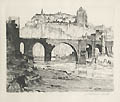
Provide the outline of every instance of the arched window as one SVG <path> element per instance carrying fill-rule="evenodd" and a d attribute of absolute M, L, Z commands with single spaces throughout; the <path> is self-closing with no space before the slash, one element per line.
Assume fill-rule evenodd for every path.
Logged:
<path fill-rule="evenodd" d="M 20 44 L 20 51 L 23 55 L 24 53 L 24 43 L 22 41 Z"/>

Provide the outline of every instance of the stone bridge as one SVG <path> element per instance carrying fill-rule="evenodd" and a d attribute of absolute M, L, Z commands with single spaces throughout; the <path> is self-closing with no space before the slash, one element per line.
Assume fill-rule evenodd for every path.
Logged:
<path fill-rule="evenodd" d="M 85 64 L 86 62 L 86 51 L 88 51 L 89 55 L 90 58 L 90 56 L 93 57 L 95 56 L 95 48 L 97 47 L 102 54 L 102 47 L 104 47 L 111 53 L 112 53 L 112 49 L 113 43 L 112 41 L 105 41 L 105 45 L 103 46 L 103 44 L 101 40 L 97 41 L 95 39 L 95 35 L 93 35 L 95 34 L 91 35 L 91 39 L 82 39 L 84 38 L 78 39 L 56 39 L 40 38 L 19 38 L 19 44 L 17 48 L 18 51 L 20 51 L 20 43 L 22 42 L 24 45 L 24 54 L 29 56 L 33 56 L 33 50 L 32 50 L 34 45 L 37 43 L 39 43 L 43 45 L 45 53 L 44 58 L 45 61 L 51 61 L 51 55 L 52 51 L 54 48 L 55 47 L 60 44 L 63 43 L 69 45 L 73 50 L 75 54 L 76 63 L 79 64 Z M 89 45 L 91 49 L 92 50 L 88 49 L 87 49 L 87 45 Z"/>
<path fill-rule="evenodd" d="M 27 39 L 29 38 L 20 38 L 19 46 L 21 42 L 24 44 L 24 54 L 29 56 L 33 56 L 33 51 L 32 53 L 33 49 L 32 51 L 34 45 L 37 43 L 41 43 L 43 46 L 45 51 L 45 55 L 44 57 L 45 61 L 51 61 L 51 53 L 53 49 L 53 48 L 62 43 L 69 45 L 73 50 L 75 54 L 76 62 L 77 63 L 81 64 L 85 64 L 86 62 L 85 54 L 86 50 L 86 40 L 80 40 L 64 39 L 53 39 L 43 38 L 37 39 L 33 38 Z M 20 50 L 20 47 L 17 49 Z"/>

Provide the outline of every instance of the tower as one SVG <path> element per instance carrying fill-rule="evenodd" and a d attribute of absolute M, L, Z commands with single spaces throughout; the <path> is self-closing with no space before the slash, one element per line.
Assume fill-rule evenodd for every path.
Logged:
<path fill-rule="evenodd" d="M 77 10 L 77 18 L 76 16 L 77 25 L 83 27 L 86 25 L 87 25 L 87 14 L 85 10 L 81 7 Z"/>
<path fill-rule="evenodd" d="M 14 17 L 16 18 L 12 17 L 9 17 L 8 21 L 6 23 L 6 31 L 7 41 L 7 46 L 11 46 L 10 47 L 11 49 L 9 50 L 13 50 L 13 49 L 15 50 L 11 53 L 14 53 L 16 57 L 17 56 L 18 56 L 19 53 L 20 55 L 19 50 L 20 52 L 19 45 L 19 28 L 20 30 L 19 26 L 20 28 L 19 24 L 20 20 L 19 22 L 19 16 L 18 18 Z M 11 44 L 9 45 L 8 44 L 9 42 Z M 15 23 L 18 22 L 17 24 Z"/>
<path fill-rule="evenodd" d="M 42 16 L 44 14 L 43 10 L 42 8 L 41 12 Z"/>

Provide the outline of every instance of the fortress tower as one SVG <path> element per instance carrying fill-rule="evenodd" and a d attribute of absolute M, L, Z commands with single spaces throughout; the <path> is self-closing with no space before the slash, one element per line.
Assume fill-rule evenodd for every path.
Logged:
<path fill-rule="evenodd" d="M 76 16 L 77 25 L 83 27 L 86 25 L 87 25 L 87 14 L 85 10 L 81 7 L 77 10 L 77 18 Z"/>

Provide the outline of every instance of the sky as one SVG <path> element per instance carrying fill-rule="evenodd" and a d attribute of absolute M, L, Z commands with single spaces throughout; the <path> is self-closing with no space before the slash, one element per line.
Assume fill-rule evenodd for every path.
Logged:
<path fill-rule="evenodd" d="M 4 8 L 6 18 L 10 16 L 19 16 L 20 18 L 20 26 L 23 27 L 25 23 L 31 19 L 36 13 L 40 13 L 42 8 L 43 10 L 44 8 L 44 12 L 47 13 L 57 13 L 59 11 L 66 13 L 67 13 L 71 14 L 76 15 L 76 11 L 82 6 L 86 11 L 88 16 L 88 22 L 89 22 L 95 25 L 99 25 L 103 24 L 108 27 L 111 26 L 115 25 L 114 24 L 115 7 L 116 7 L 118 0 L 18 0 L 5 0 L 2 4 L 2 5 Z"/>

